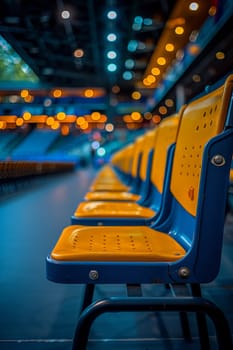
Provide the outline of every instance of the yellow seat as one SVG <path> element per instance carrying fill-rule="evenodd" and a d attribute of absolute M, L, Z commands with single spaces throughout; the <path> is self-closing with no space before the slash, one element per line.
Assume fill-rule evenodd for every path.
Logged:
<path fill-rule="evenodd" d="M 153 217 L 155 215 L 155 211 L 149 208 L 141 206 L 134 202 L 121 202 L 116 201 L 112 203 L 108 201 L 92 201 L 88 202 L 81 202 L 74 214 L 76 216 L 80 218 L 87 217 L 94 217 L 98 218 L 102 216 L 132 218 L 132 217 L 149 218 Z"/>
<path fill-rule="evenodd" d="M 143 262 L 156 261 L 175 261 L 182 258 L 186 252 L 176 240 L 164 233 L 152 229 L 148 227 L 135 226 L 132 231 L 132 226 L 126 227 L 121 227 L 120 231 L 118 227 L 114 226 L 102 227 L 89 227 L 74 225 L 65 228 L 50 256 L 55 260 L 68 261 L 139 261 Z"/>
<path fill-rule="evenodd" d="M 114 190 L 115 188 L 115 191 L 122 190 L 127 190 L 129 186 L 124 185 L 110 166 L 105 166 L 93 182 L 90 188 L 91 190 L 96 191 L 100 191 L 103 189 L 110 190 Z"/>
<path fill-rule="evenodd" d="M 214 321 L 219 349 L 232 349 L 232 340 L 230 328 L 223 312 L 214 303 L 201 296 L 200 283 L 208 283 L 214 280 L 219 272 L 222 248 L 225 214 L 225 205 L 233 145 L 233 118 L 231 101 L 233 88 L 233 76 L 229 76 L 224 85 L 192 102 L 183 110 L 173 159 L 171 177 L 165 184 L 165 192 L 169 187 L 171 206 L 161 222 L 154 222 L 152 226 L 84 226 L 76 225 L 65 227 L 51 254 L 47 257 L 46 264 L 47 279 L 59 283 L 69 283 L 86 284 L 83 302 L 81 308 L 82 312 L 77 325 L 73 342 L 73 348 L 86 349 L 90 328 L 97 316 L 111 312 L 180 311 L 184 317 L 184 312 L 195 311 L 202 349 L 209 348 L 209 328 L 205 321 L 206 314 Z M 156 283 L 166 283 L 174 291 L 174 287 L 188 284 L 188 295 L 177 296 L 175 292 L 171 296 L 154 297 L 146 296 L 122 297 L 115 296 L 105 297 L 93 302 L 94 286 L 102 284 L 124 284 L 139 287 L 143 284 L 153 284 Z M 167 202 L 164 198 L 163 208 L 167 206 Z M 182 317 L 184 321 L 188 324 L 186 318 Z"/>
<path fill-rule="evenodd" d="M 107 200 L 114 201 L 112 200 L 121 201 L 138 201 L 141 197 L 141 191 L 142 183 L 146 181 L 147 171 L 149 158 L 149 154 L 154 146 L 156 134 L 157 129 L 155 128 L 145 134 L 142 141 L 142 146 L 137 155 L 133 157 L 131 175 L 134 178 L 139 175 L 140 179 L 141 187 L 137 188 L 137 193 L 132 192 L 120 191 L 92 191 L 88 192 L 85 196 L 85 200 L 89 201 L 94 200 Z M 141 157 L 139 169 L 139 174 L 137 174 L 137 171 L 140 151 L 141 153 Z M 116 161 L 113 159 L 112 163 L 114 164 Z M 120 164 L 123 162 L 121 160 Z M 102 173 L 99 175 L 102 176 Z"/>
<path fill-rule="evenodd" d="M 96 191 L 92 192 L 88 192 L 85 196 L 85 200 L 90 201 L 97 201 L 101 200 L 106 201 L 116 201 L 135 201 L 139 200 L 141 196 L 137 194 L 124 191 Z"/>
<path fill-rule="evenodd" d="M 115 201 L 110 203 L 106 201 L 88 201 L 84 202 L 81 202 L 76 209 L 72 218 L 74 224 L 80 223 L 74 220 L 77 218 L 94 218 L 98 217 L 111 218 L 153 218 L 158 212 L 153 208 L 142 206 L 135 202 L 127 202 Z M 158 191 L 161 198 L 163 190 L 163 185 L 165 174 L 168 147 L 175 142 L 179 123 L 179 115 L 177 114 L 163 120 L 158 127 L 156 134 L 156 141 L 154 145 L 154 150 L 151 175 L 151 181 Z"/>
<path fill-rule="evenodd" d="M 115 184 L 120 184 L 122 183 L 119 179 L 115 172 L 110 165 L 105 165 L 99 172 L 92 184 L 93 186 L 95 185 L 108 183 L 106 184 L 112 184 L 117 183 Z"/>
<path fill-rule="evenodd" d="M 130 188 L 130 186 L 124 184 L 110 167 L 106 167 L 103 172 L 102 170 L 98 175 L 96 179 L 95 179 L 90 187 L 90 191 L 113 191 L 117 192 L 122 191 L 128 191 Z M 126 157 L 130 159 L 131 167 L 130 172 L 132 177 L 136 178 L 137 174 L 137 170 L 138 166 L 140 153 L 143 147 L 144 136 L 140 136 L 133 145 L 126 149 L 126 156 L 124 151 L 123 153 L 123 157 Z M 120 161 L 122 161 L 122 155 L 120 151 Z M 127 161 L 128 167 L 129 167 L 128 159 Z"/>
<path fill-rule="evenodd" d="M 182 110 L 170 181 L 166 184 L 170 189 L 172 196 L 172 205 L 169 214 L 159 228 L 155 224 L 151 226 L 90 226 L 74 225 L 66 227 L 63 231 L 50 256 L 56 263 L 50 262 L 56 276 L 57 263 L 61 261 L 62 267 L 69 269 L 69 265 L 63 266 L 66 262 L 74 263 L 71 275 L 61 272 L 67 280 L 94 281 L 87 272 L 91 269 L 98 271 L 100 262 L 107 265 L 105 273 L 99 275 L 100 283 L 110 279 L 112 284 L 119 278 L 114 273 L 114 265 L 110 262 L 122 262 L 117 267 L 122 270 L 121 281 L 128 283 L 127 275 L 131 277 L 127 268 L 129 262 L 137 262 L 132 268 L 131 275 L 137 267 L 144 282 L 144 270 L 140 270 L 139 264 L 143 262 L 177 262 L 172 270 L 172 263 L 168 266 L 165 274 L 166 264 L 152 265 L 159 270 L 163 270 L 162 275 L 163 281 L 184 282 L 210 281 L 218 272 L 221 250 L 217 246 L 221 244 L 222 230 L 217 223 L 220 218 L 217 214 L 221 215 L 221 223 L 224 224 L 225 208 L 221 205 L 225 198 L 226 186 L 219 191 L 213 191 L 217 183 L 215 180 L 217 175 L 222 185 L 229 174 L 226 169 L 230 166 L 229 155 L 231 151 L 225 144 L 232 146 L 232 129 L 223 132 L 232 91 L 233 87 L 233 76 L 230 76 L 224 85 L 191 103 Z M 166 118 L 163 125 L 169 125 L 169 129 L 179 121 L 178 116 L 172 119 Z M 82 274 L 83 265 L 78 262 L 84 262 L 88 265 L 84 275 L 77 275 L 76 270 Z M 120 211 L 128 203 L 120 203 Z M 223 144 L 223 156 L 218 155 Z M 209 267 L 207 261 L 211 261 L 212 276 Z M 160 154 L 164 148 L 164 139 L 161 148 L 158 153 Z M 214 237 L 215 249 L 211 245 L 213 236 Z M 150 270 L 151 265 L 140 265 Z M 151 276 L 149 272 L 147 281 L 151 281 Z M 134 275 L 135 282 L 139 276 Z M 86 205 L 96 205 L 91 202 Z M 210 213 L 215 213 L 211 218 Z"/>

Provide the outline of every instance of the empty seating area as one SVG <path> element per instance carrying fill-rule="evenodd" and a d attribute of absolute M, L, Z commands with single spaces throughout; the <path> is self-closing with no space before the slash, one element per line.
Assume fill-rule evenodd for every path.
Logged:
<path fill-rule="evenodd" d="M 0 170 L 0 192 L 3 193 L 11 192 L 21 187 L 22 184 L 28 184 L 28 180 L 32 180 L 45 175 L 61 173 L 74 170 L 77 164 L 77 157 L 56 157 L 52 156 L 47 153 L 48 149 L 58 136 L 56 132 L 42 130 L 35 130 L 28 134 L 12 132 L 5 133 L 1 133 Z"/>
<path fill-rule="evenodd" d="M 0 15 L 0 309 L 0 350 L 233 350 L 233 59 L 232 42 L 233 0 L 166 0 L 126 1 L 115 0 L 97 1 L 66 0 L 48 1 L 2 0 Z"/>
<path fill-rule="evenodd" d="M 74 169 L 74 163 L 62 162 L 41 162 L 41 163 L 33 161 L 2 161 L 0 164 L 0 181 L 7 180 L 18 179 L 24 177 L 40 175 L 70 171 Z"/>
<path fill-rule="evenodd" d="M 73 341 L 73 349 L 83 350 L 88 348 L 88 339 L 90 330 L 96 318 L 106 313 L 142 312 L 159 311 L 180 313 L 184 342 L 192 336 L 192 332 L 189 328 L 188 313 L 192 312 L 196 314 L 201 349 L 210 349 L 209 332 L 206 317 L 211 319 L 215 327 L 215 340 L 219 349 L 232 349 L 232 332 L 227 319 L 217 305 L 202 296 L 201 285 L 212 282 L 218 275 L 221 263 L 225 214 L 230 175 L 233 140 L 233 126 L 231 100 L 233 91 L 233 79 L 231 74 L 221 86 L 214 87 L 181 108 L 179 115 L 165 119 L 157 128 L 153 135 L 149 148 L 145 147 L 148 134 L 143 135 L 133 143 L 113 156 L 111 164 L 107 165 L 97 174 L 84 199 L 71 217 L 71 224 L 65 227 L 52 251 L 47 258 L 46 270 L 48 279 L 58 283 L 85 285 L 85 291 Z M 106 298 L 93 300 L 95 289 L 99 285 L 111 285 L 124 284 L 128 293 L 128 297 L 111 294 Z M 170 290 L 172 296 L 150 297 L 142 295 L 143 284 L 163 285 Z M 149 180 L 147 199 L 151 196 L 144 206 L 138 203 L 144 192 L 140 193 L 140 189 Z M 145 168 L 150 170 L 143 178 L 140 171 L 143 155 L 147 155 Z M 176 294 L 176 285 L 188 291 L 181 296 Z M 140 197 L 130 198 L 134 194 Z M 128 195 L 129 201 L 124 200 Z"/>

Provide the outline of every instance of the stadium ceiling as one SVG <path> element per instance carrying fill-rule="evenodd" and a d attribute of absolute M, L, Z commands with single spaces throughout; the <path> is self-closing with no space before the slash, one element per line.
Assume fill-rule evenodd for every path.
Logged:
<path fill-rule="evenodd" d="M 123 90 L 132 88 L 136 80 L 140 80 L 163 29 L 175 3 L 173 0 L 116 1 L 112 0 L 101 1 L 85 0 L 59 0 L 55 1 L 39 0 L 1 0 L 0 33 L 13 47 L 33 70 L 42 82 L 56 86 L 85 87 L 95 86 L 110 89 L 117 83 Z M 133 69 L 133 79 L 129 74 Z"/>
<path fill-rule="evenodd" d="M 153 61 L 158 60 L 165 49 L 167 65 L 160 61 L 159 65 L 162 72 L 161 78 L 165 76 L 186 45 L 191 35 L 194 42 L 199 29 L 210 12 L 216 2 L 211 0 L 204 1 L 178 0 L 136 0 L 132 1 L 110 0 L 101 1 L 89 0 L 32 0 L 2 0 L 0 15 L 0 33 L 29 66 L 39 78 L 42 85 L 50 87 L 79 88 L 95 88 L 102 89 L 108 93 L 118 93 L 117 102 L 126 101 L 133 91 L 138 90 L 148 97 L 156 86 L 154 81 L 150 81 L 153 68 Z M 212 77 L 225 73 L 229 66 L 216 64 L 215 50 L 213 56 L 200 56 L 200 67 Z M 165 40 L 169 30 L 175 31 L 177 27 L 185 27 L 186 39 L 180 42 L 180 47 L 174 49 L 172 41 L 161 42 L 161 38 Z M 196 64 L 189 69 L 189 78 L 183 81 L 189 87 L 192 82 L 193 74 L 201 74 Z M 224 50 L 232 49 L 230 43 L 223 31 L 221 39 L 225 45 Z M 176 33 L 175 43 L 182 37 L 182 33 Z M 199 54 L 197 46 L 192 48 L 194 56 Z M 156 73 L 152 73 L 152 79 L 157 79 Z M 194 21 L 190 14 L 197 16 Z M 233 31 L 229 30 L 228 35 L 232 35 Z M 195 87 L 189 94 L 196 92 Z M 194 86 L 200 88 L 200 82 Z M 177 55 L 172 57 L 172 50 Z M 193 27 L 189 27 L 189 23 L 193 23 Z M 214 49 L 213 42 L 210 51 Z M 216 65 L 211 69 L 212 63 Z"/>

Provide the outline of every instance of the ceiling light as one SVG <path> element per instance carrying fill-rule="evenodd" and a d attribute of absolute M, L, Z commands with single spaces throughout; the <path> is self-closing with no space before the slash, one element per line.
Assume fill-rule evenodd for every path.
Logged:
<path fill-rule="evenodd" d="M 140 113 L 135 111 L 136 112 L 132 112 L 131 115 L 132 120 L 136 121 L 140 120 L 141 116 L 141 114 Z"/>
<path fill-rule="evenodd" d="M 64 120 L 66 118 L 66 114 L 63 112 L 58 112 L 56 116 L 56 118 L 60 121 Z"/>
<path fill-rule="evenodd" d="M 175 33 L 179 35 L 182 35 L 184 32 L 184 28 L 181 26 L 177 26 L 175 29 Z"/>
<path fill-rule="evenodd" d="M 54 123 L 54 118 L 51 116 L 47 118 L 46 123 L 49 127 L 50 126 Z"/>
<path fill-rule="evenodd" d="M 128 44 L 128 51 L 132 52 L 136 51 L 138 44 L 139 43 L 135 40 L 130 40 Z"/>
<path fill-rule="evenodd" d="M 80 126 L 79 124 L 80 128 L 80 129 L 84 130 L 88 129 L 89 125 L 87 121 L 85 119 L 84 124 L 83 122 Z"/>
<path fill-rule="evenodd" d="M 152 74 L 156 76 L 160 75 L 160 69 L 156 67 L 153 67 L 151 71 Z"/>
<path fill-rule="evenodd" d="M 76 120 L 76 124 L 80 126 L 81 125 L 85 123 L 85 118 L 83 116 L 79 116 Z"/>
<path fill-rule="evenodd" d="M 91 117 L 92 120 L 96 121 L 100 120 L 101 116 L 101 114 L 99 112 L 95 111 L 96 112 L 92 112 Z"/>
<path fill-rule="evenodd" d="M 29 91 L 25 89 L 23 89 L 20 94 L 22 98 L 24 98 L 28 96 L 29 95 Z"/>
<path fill-rule="evenodd" d="M 107 18 L 111 19 L 112 20 L 116 19 L 117 18 L 117 14 L 116 11 L 111 10 L 111 12 L 110 10 L 107 14 Z"/>
<path fill-rule="evenodd" d="M 89 98 L 93 97 L 94 93 L 92 89 L 86 89 L 84 92 L 84 96 L 88 98 Z"/>
<path fill-rule="evenodd" d="M 55 89 L 53 92 L 53 96 L 56 98 L 57 98 L 61 97 L 62 93 L 63 92 L 59 89 Z"/>
<path fill-rule="evenodd" d="M 44 101 L 44 103 L 43 103 L 45 107 L 48 107 L 52 105 L 52 100 L 48 98 L 47 97 Z"/>
<path fill-rule="evenodd" d="M 156 80 L 155 76 L 150 74 L 147 76 L 147 81 L 151 84 L 155 82 Z"/>
<path fill-rule="evenodd" d="M 98 156 L 103 157 L 106 153 L 106 152 L 105 148 L 101 147 L 99 148 L 98 148 L 97 152 L 96 152 Z"/>
<path fill-rule="evenodd" d="M 147 86 L 151 85 L 149 81 L 148 82 L 147 78 L 145 78 L 143 79 L 143 83 L 146 87 Z"/>
<path fill-rule="evenodd" d="M 60 125 L 61 124 L 57 121 L 53 121 L 55 122 L 51 125 L 51 129 L 55 130 L 59 129 Z"/>
<path fill-rule="evenodd" d="M 22 116 L 25 121 L 30 120 L 32 116 L 30 112 L 24 112 Z"/>
<path fill-rule="evenodd" d="M 112 132 L 114 129 L 114 125 L 112 123 L 108 123 L 107 125 L 106 123 L 105 130 L 108 132 Z"/>
<path fill-rule="evenodd" d="M 130 80 L 134 77 L 133 76 L 132 72 L 128 71 L 125 71 L 123 74 L 123 79 L 126 80 Z"/>
<path fill-rule="evenodd" d="M 113 63 L 107 65 L 107 70 L 111 72 L 113 72 L 117 70 L 117 65 Z"/>
<path fill-rule="evenodd" d="M 165 101 L 165 105 L 168 107 L 172 107 L 174 105 L 174 101 L 171 99 L 166 99 Z"/>
<path fill-rule="evenodd" d="M 141 24 L 142 24 L 143 20 L 144 19 L 140 16 L 136 16 L 134 19 L 134 23 Z"/>
<path fill-rule="evenodd" d="M 17 118 L 16 121 L 16 125 L 18 126 L 22 126 L 24 122 L 23 118 Z"/>
<path fill-rule="evenodd" d="M 91 146 L 93 150 L 97 150 L 100 146 L 100 145 L 99 141 L 93 141 L 91 144 Z"/>
<path fill-rule="evenodd" d="M 165 115 L 167 112 L 167 108 L 164 106 L 160 106 L 159 109 L 159 113 L 163 115 Z"/>
<path fill-rule="evenodd" d="M 25 97 L 24 100 L 25 102 L 29 103 L 33 102 L 34 97 L 30 95 L 29 95 Z"/>
<path fill-rule="evenodd" d="M 141 93 L 137 91 L 134 91 L 131 95 L 131 97 L 135 100 L 139 100 L 141 97 Z"/>
<path fill-rule="evenodd" d="M 165 50 L 169 52 L 175 51 L 174 50 L 174 45 L 171 43 L 167 43 L 165 47 Z"/>
<path fill-rule="evenodd" d="M 112 42 L 116 41 L 117 37 L 115 33 L 109 33 L 107 36 L 107 40 L 110 42 Z"/>
<path fill-rule="evenodd" d="M 222 60 L 226 57 L 225 56 L 224 52 L 219 51 L 219 52 L 216 53 L 216 57 L 218 60 Z"/>
<path fill-rule="evenodd" d="M 135 63 L 133 59 L 127 59 L 125 62 L 125 67 L 128 69 L 133 69 L 135 65 Z"/>
<path fill-rule="evenodd" d="M 70 12 L 67 10 L 63 10 L 61 13 L 61 17 L 64 19 L 69 19 L 70 17 Z"/>
<path fill-rule="evenodd" d="M 73 54 L 74 54 L 74 57 L 79 58 L 83 57 L 84 53 L 85 52 L 81 49 L 76 49 Z"/>
<path fill-rule="evenodd" d="M 166 63 L 166 59 L 163 57 L 158 57 L 157 62 L 159 65 L 165 65 Z"/>
<path fill-rule="evenodd" d="M 189 6 L 189 9 L 192 11 L 197 11 L 199 7 L 199 4 L 196 2 L 191 2 Z"/>
<path fill-rule="evenodd" d="M 108 51 L 107 53 L 107 57 L 110 59 L 115 59 L 117 55 L 118 54 L 114 51 Z"/>

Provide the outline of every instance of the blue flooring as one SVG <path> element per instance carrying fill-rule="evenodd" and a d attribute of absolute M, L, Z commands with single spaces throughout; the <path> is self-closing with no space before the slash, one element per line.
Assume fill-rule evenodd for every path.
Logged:
<path fill-rule="evenodd" d="M 30 183 L 21 190 L 11 194 L 0 196 L 0 245 L 1 249 L 0 266 L 0 350 L 70 350 L 75 327 L 78 317 L 83 290 L 83 286 L 55 284 L 46 279 L 45 270 L 45 258 L 58 238 L 63 227 L 70 224 L 70 216 L 87 191 L 95 175 L 95 171 L 91 169 L 80 169 L 73 173 L 47 177 L 38 183 Z M 183 341 L 181 329 L 178 316 L 173 313 L 162 314 L 158 313 L 123 313 L 103 315 L 96 320 L 91 330 L 88 350 L 155 350 L 183 350 L 195 350 L 200 348 L 195 319 L 190 314 L 190 323 L 192 328 L 193 340 L 189 343 Z M 233 214 L 228 214 L 226 219 L 223 254 L 221 268 L 218 278 L 214 282 L 202 286 L 203 295 L 214 302 L 225 312 L 233 333 Z M 126 295 L 125 287 L 120 285 L 103 286 L 96 287 L 95 298 Z M 160 285 L 153 286 L 143 285 L 144 294 L 150 296 L 156 295 L 160 296 L 168 293 L 164 286 Z M 213 349 L 217 349 L 214 329 L 210 323 L 211 344 Z"/>

